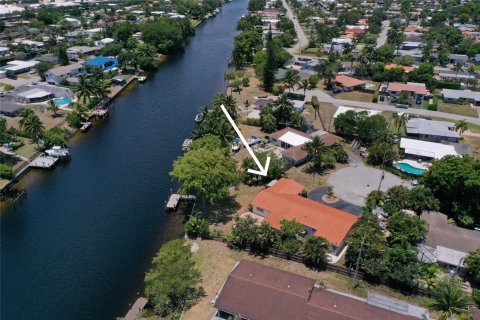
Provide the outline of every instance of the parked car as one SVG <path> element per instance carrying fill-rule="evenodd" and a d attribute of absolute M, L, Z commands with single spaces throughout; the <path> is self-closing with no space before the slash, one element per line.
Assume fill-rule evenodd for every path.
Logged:
<path fill-rule="evenodd" d="M 409 105 L 407 104 L 402 104 L 398 103 L 394 106 L 397 108 L 399 108 L 408 109 Z"/>

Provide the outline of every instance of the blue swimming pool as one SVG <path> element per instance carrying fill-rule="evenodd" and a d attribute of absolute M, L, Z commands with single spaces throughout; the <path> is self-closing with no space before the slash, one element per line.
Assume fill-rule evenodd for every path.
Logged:
<path fill-rule="evenodd" d="M 416 175 L 420 175 L 424 173 L 425 173 L 426 170 L 425 169 L 421 169 L 414 167 L 407 163 L 399 162 L 398 164 L 397 162 L 397 167 L 402 171 L 406 172 L 410 174 Z"/>
<path fill-rule="evenodd" d="M 56 104 L 61 106 L 62 105 L 66 105 L 70 104 L 72 100 L 70 99 L 72 98 L 66 97 L 62 97 L 64 98 L 59 98 L 55 99 Z"/>

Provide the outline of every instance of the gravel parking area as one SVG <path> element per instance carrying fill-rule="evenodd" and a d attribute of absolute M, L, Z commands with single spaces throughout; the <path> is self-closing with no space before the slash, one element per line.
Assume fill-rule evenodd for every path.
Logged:
<path fill-rule="evenodd" d="M 328 178 L 328 182 L 333 188 L 334 193 L 346 201 L 355 205 L 363 206 L 367 195 L 372 191 L 377 189 L 381 179 L 382 171 L 378 169 L 359 165 L 361 166 L 343 168 L 331 174 Z M 408 188 L 412 188 L 410 182 L 402 179 L 386 171 L 381 186 L 381 190 L 384 191 L 396 185 L 403 185 Z"/>

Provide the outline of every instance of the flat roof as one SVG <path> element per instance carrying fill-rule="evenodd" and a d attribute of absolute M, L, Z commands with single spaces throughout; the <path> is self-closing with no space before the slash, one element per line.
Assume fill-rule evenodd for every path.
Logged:
<path fill-rule="evenodd" d="M 443 89 L 442 92 L 443 97 L 449 99 L 471 99 L 475 101 L 480 101 L 480 92 L 476 92 L 469 90 L 459 90 L 447 89 Z"/>
<path fill-rule="evenodd" d="M 48 70 L 53 74 L 59 76 L 61 76 L 67 74 L 72 71 L 82 69 L 85 67 L 81 64 L 79 63 L 76 63 L 65 66 L 62 66 Z"/>
<path fill-rule="evenodd" d="M 53 94 L 42 89 L 36 88 L 32 89 L 17 93 L 17 97 L 18 96 L 24 97 L 30 99 L 47 97 L 48 96 Z"/>
<path fill-rule="evenodd" d="M 438 121 L 428 120 L 420 118 L 414 118 L 406 121 L 406 129 L 407 133 L 414 134 L 419 134 L 440 136 L 445 137 L 460 138 L 460 135 L 455 131 L 449 128 L 454 128 L 455 124 L 450 122 L 442 121 Z"/>
<path fill-rule="evenodd" d="M 419 156 L 423 156 L 432 158 L 436 159 L 440 159 L 447 155 L 451 155 L 458 156 L 460 155 L 456 150 L 454 145 L 438 143 L 406 138 L 401 138 L 400 144 L 400 148 L 405 149 L 405 154 L 411 154 Z"/>
<path fill-rule="evenodd" d="M 373 110 L 357 108 L 343 106 L 339 106 L 336 111 L 333 117 L 337 119 L 338 115 L 342 114 L 348 111 L 360 112 L 365 111 L 370 116 L 381 114 L 382 111 Z"/>

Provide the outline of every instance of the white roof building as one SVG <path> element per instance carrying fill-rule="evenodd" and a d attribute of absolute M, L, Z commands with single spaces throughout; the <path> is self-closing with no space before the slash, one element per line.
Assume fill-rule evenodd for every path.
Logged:
<path fill-rule="evenodd" d="M 448 155 L 460 156 L 462 153 L 458 153 L 454 145 L 448 144 L 437 143 L 419 140 L 406 138 L 401 138 L 400 144 L 400 148 L 405 149 L 405 154 L 431 158 L 436 159 L 440 159 Z"/>
<path fill-rule="evenodd" d="M 365 109 L 355 108 L 351 107 L 339 106 L 336 111 L 334 115 L 334 118 L 337 118 L 338 116 L 339 115 L 351 110 L 351 111 L 360 112 L 365 111 L 367 112 L 369 116 L 378 115 L 376 114 L 381 114 L 381 111 Z"/>
<path fill-rule="evenodd" d="M 305 144 L 305 143 L 310 141 L 312 140 L 303 136 L 290 131 L 288 131 L 279 138 L 277 139 L 289 145 L 293 146 L 297 146 Z"/>

